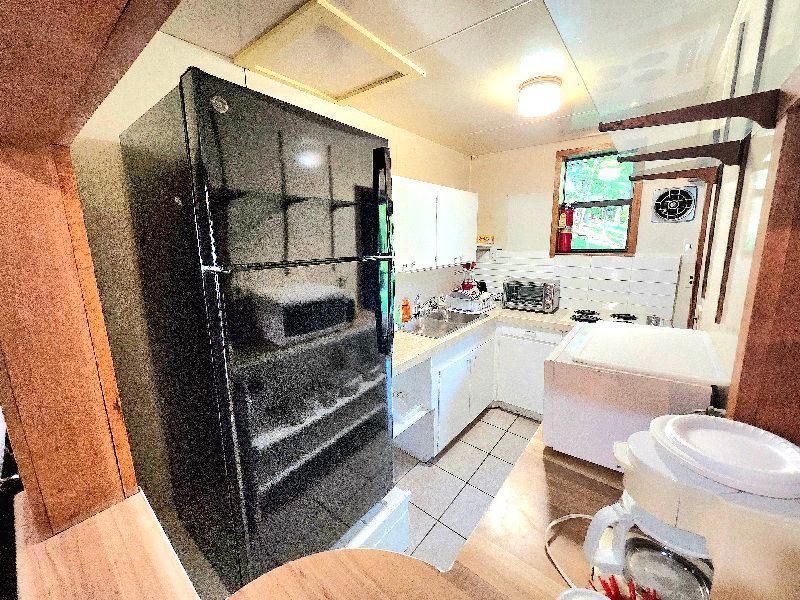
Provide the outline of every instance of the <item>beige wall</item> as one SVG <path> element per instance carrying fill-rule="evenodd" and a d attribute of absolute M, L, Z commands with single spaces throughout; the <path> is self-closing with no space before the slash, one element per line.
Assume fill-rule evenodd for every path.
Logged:
<path fill-rule="evenodd" d="M 471 190 L 477 192 L 479 200 L 478 223 L 479 234 L 496 234 L 498 247 L 510 250 L 549 252 L 556 156 L 558 150 L 582 147 L 598 147 L 611 141 L 606 135 L 597 136 L 479 156 L 473 159 L 470 180 Z M 656 189 L 673 185 L 684 185 L 686 181 L 644 183 L 640 218 L 637 254 L 657 254 L 684 255 L 686 243 L 691 245 L 690 253 L 694 252 L 699 230 L 699 219 L 683 224 L 651 224 L 651 212 L 653 195 Z M 704 192 L 700 185 L 699 194 Z"/>

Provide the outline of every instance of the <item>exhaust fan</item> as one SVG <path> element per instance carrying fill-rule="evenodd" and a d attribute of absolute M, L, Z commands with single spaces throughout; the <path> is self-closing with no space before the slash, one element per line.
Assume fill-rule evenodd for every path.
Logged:
<path fill-rule="evenodd" d="M 651 221 L 655 223 L 676 223 L 692 221 L 695 217 L 697 197 L 697 186 L 686 186 L 688 187 L 660 189 L 655 191 Z"/>

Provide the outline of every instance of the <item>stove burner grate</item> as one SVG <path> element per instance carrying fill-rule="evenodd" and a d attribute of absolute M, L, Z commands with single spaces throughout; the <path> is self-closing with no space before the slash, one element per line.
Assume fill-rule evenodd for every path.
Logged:
<path fill-rule="evenodd" d="M 612 313 L 610 316 L 617 321 L 622 322 L 632 322 L 637 320 L 637 317 L 635 315 L 628 313 Z"/>
<path fill-rule="evenodd" d="M 577 311 L 571 316 L 571 320 L 578 322 L 595 323 L 601 319 L 597 313 L 593 311 L 589 311 L 589 313 L 582 313 Z M 595 314 L 588 314 L 592 312 Z"/>

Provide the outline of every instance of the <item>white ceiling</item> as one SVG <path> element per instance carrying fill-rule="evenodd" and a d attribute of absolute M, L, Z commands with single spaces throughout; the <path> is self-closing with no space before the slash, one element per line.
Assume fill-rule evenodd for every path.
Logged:
<path fill-rule="evenodd" d="M 705 93 L 708 76 L 728 30 L 737 0 L 673 0 L 668 6 L 649 0 L 439 0 L 331 0 L 337 7 L 423 68 L 428 76 L 420 80 L 403 83 L 351 98 L 347 103 L 374 116 L 466 153 L 481 154 L 580 137 L 594 132 L 601 115 L 607 115 L 669 98 L 699 98 Z M 183 0 L 161 31 L 229 57 L 267 29 L 277 24 L 303 3 L 298 0 Z M 561 110 L 547 118 L 525 119 L 516 114 L 516 91 L 520 82 L 536 72 L 520 70 L 524 57 L 561 54 L 563 66 L 545 68 L 543 74 L 559 74 L 564 80 Z M 353 66 L 352 53 L 327 50 L 314 56 L 314 63 L 325 62 L 325 85 L 347 87 L 357 81 L 368 65 Z M 295 79 L 310 73 L 293 73 Z"/>

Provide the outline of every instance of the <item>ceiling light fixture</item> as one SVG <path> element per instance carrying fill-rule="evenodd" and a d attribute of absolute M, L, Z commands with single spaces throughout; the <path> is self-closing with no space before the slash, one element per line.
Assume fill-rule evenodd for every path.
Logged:
<path fill-rule="evenodd" d="M 517 108 L 520 115 L 524 117 L 538 117 L 551 114 L 559 108 L 561 99 L 561 89 L 562 81 L 560 77 L 554 76 L 537 76 L 522 83 L 519 87 Z"/>

